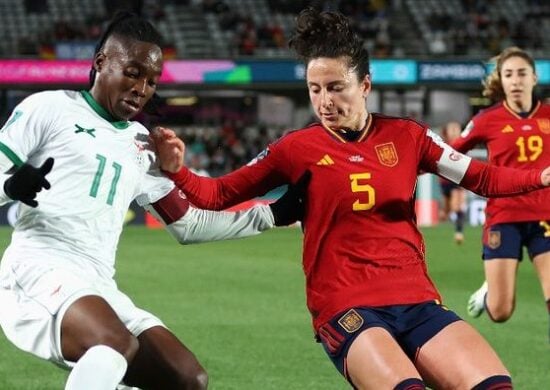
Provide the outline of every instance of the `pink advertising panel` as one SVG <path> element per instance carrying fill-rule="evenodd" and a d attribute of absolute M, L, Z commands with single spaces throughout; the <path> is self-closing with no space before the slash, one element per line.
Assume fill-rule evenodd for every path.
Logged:
<path fill-rule="evenodd" d="M 0 84 L 87 84 L 91 65 L 90 60 L 0 60 Z M 204 82 L 204 77 L 208 72 L 223 71 L 229 71 L 235 67 L 235 62 L 223 60 L 187 60 L 185 61 L 166 61 L 161 81 L 168 84 L 175 83 L 185 83 L 198 84 Z"/>

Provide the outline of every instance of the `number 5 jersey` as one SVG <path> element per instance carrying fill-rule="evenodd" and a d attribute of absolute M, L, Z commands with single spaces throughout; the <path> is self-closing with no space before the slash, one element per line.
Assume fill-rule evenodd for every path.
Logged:
<path fill-rule="evenodd" d="M 541 170 L 521 171 L 487 166 L 453 150 L 425 126 L 411 120 L 370 114 L 366 124 L 354 141 L 349 141 L 343 133 L 329 129 L 317 124 L 289 133 L 271 145 L 247 166 L 217 179 L 198 177 L 185 168 L 170 176 L 187 195 L 192 203 L 202 208 L 221 209 L 258 195 L 284 183 L 296 182 L 307 169 L 312 173 L 306 196 L 303 266 L 306 279 L 307 303 L 312 316 L 315 329 L 338 313 L 351 307 L 411 304 L 441 299 L 427 273 L 423 239 L 416 225 L 415 210 L 415 192 L 417 176 L 420 172 L 432 172 L 485 195 L 513 194 L 542 187 Z"/>

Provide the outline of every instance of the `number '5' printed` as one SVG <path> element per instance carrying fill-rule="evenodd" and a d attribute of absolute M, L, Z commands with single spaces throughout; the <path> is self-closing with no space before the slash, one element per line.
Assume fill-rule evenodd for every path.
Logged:
<path fill-rule="evenodd" d="M 353 211 L 363 211 L 371 209 L 375 204 L 375 191 L 373 187 L 365 182 L 371 178 L 371 174 L 367 172 L 362 173 L 354 173 L 349 175 L 351 187 L 351 191 L 354 193 L 365 193 L 361 200 L 357 199 L 353 204 Z"/>

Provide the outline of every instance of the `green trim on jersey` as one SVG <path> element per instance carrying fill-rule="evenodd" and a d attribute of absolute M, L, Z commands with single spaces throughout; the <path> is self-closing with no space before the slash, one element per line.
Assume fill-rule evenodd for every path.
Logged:
<path fill-rule="evenodd" d="M 3 129 L 2 130 L 7 128 L 12 124 L 20 117 L 22 116 L 23 112 L 18 110 L 14 112 L 12 116 L 9 120 L 5 125 Z"/>
<path fill-rule="evenodd" d="M 20 167 L 25 163 L 7 146 L 1 142 L 0 143 L 0 151 L 5 154 L 8 158 L 9 160 L 13 162 L 15 166 Z"/>
<path fill-rule="evenodd" d="M 83 97 L 93 110 L 99 115 L 103 118 L 108 121 L 117 129 L 125 129 L 129 127 L 131 123 L 128 121 L 118 121 L 104 108 L 98 103 L 88 91 L 82 90 L 80 92 Z"/>

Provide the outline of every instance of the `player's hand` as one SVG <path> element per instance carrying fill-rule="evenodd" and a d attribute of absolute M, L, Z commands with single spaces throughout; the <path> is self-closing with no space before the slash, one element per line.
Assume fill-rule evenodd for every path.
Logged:
<path fill-rule="evenodd" d="M 541 180 L 543 185 L 545 186 L 549 186 L 550 184 L 550 167 L 548 167 L 544 169 L 541 174 Z"/>
<path fill-rule="evenodd" d="M 46 175 L 50 172 L 54 164 L 54 159 L 50 157 L 41 166 L 37 168 L 27 163 L 24 164 L 15 171 L 4 183 L 4 191 L 9 198 L 20 201 L 32 207 L 37 207 L 39 203 L 35 200 L 37 193 L 44 189 L 50 189 L 50 182 L 46 179 Z"/>
<path fill-rule="evenodd" d="M 185 149 L 185 145 L 182 140 L 178 138 L 173 130 L 161 127 L 155 127 L 150 134 L 150 138 L 154 145 L 160 162 L 161 169 L 168 172 L 175 173 L 179 171 L 183 166 Z"/>
<path fill-rule="evenodd" d="M 290 184 L 286 192 L 275 202 L 269 205 L 273 214 L 275 222 L 275 226 L 286 226 L 303 220 L 305 210 L 306 192 L 311 176 L 311 173 L 308 169 L 299 179 L 295 184 Z"/>

